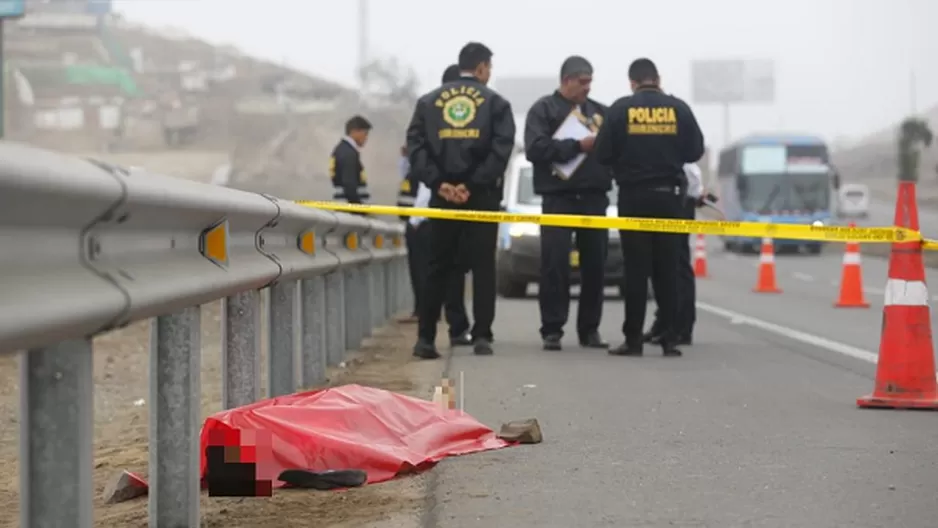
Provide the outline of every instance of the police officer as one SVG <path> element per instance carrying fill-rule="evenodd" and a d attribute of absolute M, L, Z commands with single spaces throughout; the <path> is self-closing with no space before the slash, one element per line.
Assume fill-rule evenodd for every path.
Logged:
<path fill-rule="evenodd" d="M 694 273 L 691 255 L 689 234 L 679 234 L 680 242 L 678 260 L 677 280 L 678 308 L 675 327 L 676 345 L 691 345 L 693 341 L 693 331 L 696 320 L 696 278 Z M 717 197 L 704 193 L 701 171 L 696 164 L 689 163 L 684 165 L 684 172 L 686 180 L 686 195 L 682 209 L 683 217 L 692 220 L 696 217 L 696 209 L 705 205 L 706 201 L 715 202 Z M 644 337 L 644 341 L 648 343 L 659 344 L 661 340 L 662 327 L 659 308 L 655 315 L 655 320 L 649 331 Z M 657 293 L 660 284 L 653 284 Z"/>
<path fill-rule="evenodd" d="M 429 226 L 420 218 L 400 216 L 406 222 L 405 237 L 407 244 L 409 269 L 415 303 L 414 311 L 410 319 L 403 322 L 414 322 L 419 319 L 420 308 L 426 295 L 426 280 L 430 251 Z M 467 346 L 473 344 L 469 335 L 470 325 L 464 304 L 465 282 L 465 273 L 459 271 L 454 274 L 444 302 L 444 315 L 449 328 L 451 346 Z M 399 168 L 402 176 L 397 205 L 401 207 L 427 207 L 429 192 L 425 185 L 414 178 L 407 155 L 407 145 L 402 146 L 402 156 Z M 453 64 L 444 71 L 441 84 L 457 80 L 460 75 L 458 65 Z"/>
<path fill-rule="evenodd" d="M 510 104 L 486 85 L 490 77 L 492 53 L 484 44 L 470 42 L 460 51 L 458 63 L 461 74 L 459 78 L 427 93 L 418 100 L 407 134 L 409 156 L 415 176 L 432 191 L 430 206 L 435 208 L 497 211 L 501 200 L 504 174 L 513 151 L 516 131 Z M 430 219 L 430 260 L 428 273 L 426 302 L 421 309 L 417 342 L 414 348 L 414 356 L 431 360 L 440 357 L 435 345 L 437 324 L 448 285 L 455 270 L 472 271 L 474 325 L 471 331 L 474 353 L 478 355 L 492 355 L 492 326 L 495 308 L 495 252 L 498 224 L 480 223 Z"/>
<path fill-rule="evenodd" d="M 571 55 L 561 65 L 559 89 L 534 103 L 527 114 L 525 129 L 525 154 L 533 166 L 533 185 L 535 193 L 542 196 L 542 213 L 547 214 L 564 214 L 605 216 L 609 203 L 607 194 L 611 187 L 611 177 L 608 169 L 600 165 L 592 153 L 595 135 L 588 136 L 583 139 L 554 139 L 554 134 L 571 114 L 595 134 L 602 123 L 606 108 L 588 97 L 592 80 L 593 68 L 585 58 Z M 577 332 L 581 347 L 608 349 L 598 331 L 604 300 L 604 272 L 608 243 L 608 231 L 604 229 L 576 229 L 542 226 L 540 231 L 541 257 L 539 300 L 543 346 L 544 350 L 560 350 L 564 326 L 568 320 L 570 298 L 571 236 L 575 236 L 575 244 L 580 260 L 581 286 L 577 320 Z M 587 156 L 571 174 L 562 173 L 555 164 L 569 162 L 581 155 Z"/>
<path fill-rule="evenodd" d="M 620 217 L 683 218 L 683 164 L 697 162 L 704 154 L 703 136 L 693 112 L 685 102 L 661 91 L 659 74 L 654 63 L 645 57 L 634 61 L 628 69 L 633 95 L 619 99 L 608 109 L 606 123 L 600 130 L 594 146 L 594 152 L 599 162 L 612 168 L 619 190 L 618 209 Z M 637 356 L 643 355 L 643 330 L 647 304 L 648 277 L 655 274 L 655 290 L 659 303 L 661 330 L 660 342 L 665 356 L 681 356 L 681 351 L 677 347 L 676 323 L 678 310 L 676 283 L 680 237 L 674 234 L 622 230 L 620 234 L 625 268 L 625 320 L 623 324 L 625 343 L 609 352 L 614 355 Z"/>
<path fill-rule="evenodd" d="M 367 177 L 361 159 L 360 150 L 366 144 L 372 125 L 368 120 L 361 116 L 356 115 L 347 121 L 345 125 L 345 135 L 334 149 L 330 158 L 329 172 L 334 190 L 333 200 L 340 201 L 346 201 L 351 204 L 365 204 L 370 198 L 367 183 Z"/>

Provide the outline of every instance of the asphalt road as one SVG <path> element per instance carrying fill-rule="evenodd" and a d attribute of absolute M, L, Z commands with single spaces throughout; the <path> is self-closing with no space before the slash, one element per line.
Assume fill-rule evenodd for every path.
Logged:
<path fill-rule="evenodd" d="M 875 226 L 888 226 L 893 224 L 895 213 L 895 203 L 889 203 L 877 200 L 871 200 L 869 208 L 869 218 L 857 222 L 858 225 Z M 938 210 L 931 208 L 919 208 L 919 218 L 920 228 L 923 234 L 929 238 L 938 238 Z"/>
<path fill-rule="evenodd" d="M 445 528 L 507 526 L 520 528 L 661 527 L 764 527 L 797 528 L 884 527 L 928 528 L 936 525 L 938 477 L 938 414 L 855 409 L 855 399 L 872 390 L 887 262 L 866 257 L 863 270 L 870 309 L 834 309 L 842 256 L 834 250 L 818 256 L 779 255 L 777 263 L 781 294 L 753 294 L 758 256 L 727 255 L 710 240 L 710 278 L 699 280 L 699 319 L 693 347 L 686 348 L 684 358 L 666 359 L 652 346 L 643 358 L 620 358 L 578 348 L 569 336 L 563 352 L 540 351 L 536 300 L 499 300 L 495 357 L 475 357 L 461 349 L 451 358 L 450 376 L 465 375 L 465 410 L 494 427 L 507 420 L 537 417 L 545 435 L 544 444 L 518 447 L 446 461 L 436 468 L 436 495 L 430 524 Z M 602 333 L 618 343 L 623 311 L 621 300 L 607 301 Z M 932 270 L 928 281 L 938 285 L 938 273 Z"/>

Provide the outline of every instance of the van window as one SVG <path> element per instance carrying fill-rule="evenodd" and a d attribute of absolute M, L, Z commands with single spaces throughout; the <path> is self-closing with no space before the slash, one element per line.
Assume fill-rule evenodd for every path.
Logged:
<path fill-rule="evenodd" d="M 527 166 L 519 169 L 518 186 L 518 196 L 517 200 L 519 205 L 541 205 L 543 199 L 534 193 L 533 184 L 533 167 Z M 612 188 L 608 194 L 610 205 L 617 205 L 617 191 L 614 181 Z"/>
<path fill-rule="evenodd" d="M 856 198 L 861 198 L 865 196 L 866 194 L 864 191 L 857 189 L 846 190 L 845 194 L 847 197 Z"/>

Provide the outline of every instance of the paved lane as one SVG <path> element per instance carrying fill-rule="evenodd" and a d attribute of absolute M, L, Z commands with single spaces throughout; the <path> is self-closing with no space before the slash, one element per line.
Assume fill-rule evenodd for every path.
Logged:
<path fill-rule="evenodd" d="M 710 279 L 699 281 L 701 308 L 696 343 L 682 359 L 663 359 L 654 348 L 642 359 L 616 358 L 571 346 L 559 354 L 540 351 L 537 339 L 537 308 L 534 300 L 500 301 L 496 357 L 479 359 L 460 351 L 452 358 L 451 375 L 465 374 L 467 410 L 491 425 L 511 419 L 537 416 L 544 430 L 546 443 L 448 461 L 438 468 L 433 524 L 442 527 L 504 526 L 527 527 L 782 527 L 786 528 L 887 527 L 929 528 L 938 514 L 934 491 L 938 485 L 937 420 L 933 413 L 860 411 L 854 400 L 872 389 L 873 365 L 843 352 L 877 353 L 886 262 L 866 257 L 864 276 L 871 308 L 866 310 L 834 310 L 841 255 L 777 257 L 781 295 L 754 295 L 757 257 L 726 255 L 711 241 Z M 617 339 L 623 312 L 620 300 L 606 304 L 604 335 Z M 937 285 L 938 273 L 929 272 L 930 282 Z"/>

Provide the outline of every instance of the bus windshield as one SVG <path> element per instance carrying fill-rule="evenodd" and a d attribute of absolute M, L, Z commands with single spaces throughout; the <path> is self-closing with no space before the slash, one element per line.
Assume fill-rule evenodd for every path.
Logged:
<path fill-rule="evenodd" d="M 739 175 L 737 179 L 740 203 L 744 211 L 765 214 L 779 213 L 784 211 L 791 212 L 814 213 L 828 210 L 830 203 L 829 173 L 806 173 Z"/>

